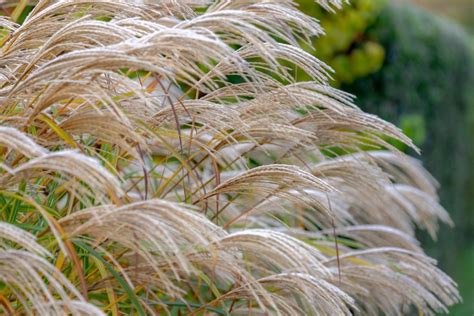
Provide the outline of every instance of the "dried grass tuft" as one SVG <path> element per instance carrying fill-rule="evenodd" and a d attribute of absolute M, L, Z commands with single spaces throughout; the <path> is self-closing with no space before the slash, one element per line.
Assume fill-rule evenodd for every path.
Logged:
<path fill-rule="evenodd" d="M 2 34 L 0 58 L 0 244 L 0 312 L 34 315 L 151 314 L 362 315 L 399 315 L 413 309 L 430 316 L 461 300 L 454 282 L 425 255 L 415 237 L 415 228 L 426 229 L 435 239 L 439 222 L 452 223 L 448 214 L 438 203 L 436 182 L 417 161 L 392 148 L 388 139 L 395 139 L 417 149 L 396 127 L 355 107 L 350 96 L 329 86 L 331 68 L 304 51 L 299 44 L 324 33 L 318 22 L 302 14 L 291 0 L 179 1 L 41 0 L 21 26 L 4 17 L 0 19 Z M 292 64 L 312 78 L 310 82 L 295 82 L 287 64 Z M 316 1 L 328 10 L 340 8 L 342 1 Z M 13 1 L 2 1 L 0 5 L 11 8 Z"/>

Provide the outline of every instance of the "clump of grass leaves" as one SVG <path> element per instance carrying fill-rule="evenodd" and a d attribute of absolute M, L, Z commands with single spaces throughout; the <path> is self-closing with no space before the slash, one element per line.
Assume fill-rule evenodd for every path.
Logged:
<path fill-rule="evenodd" d="M 426 256 L 415 238 L 415 228 L 425 229 L 435 238 L 439 222 L 451 223 L 448 214 L 438 203 L 436 183 L 417 161 L 392 148 L 389 139 L 395 139 L 417 149 L 396 127 L 355 107 L 350 96 L 329 86 L 331 69 L 299 46 L 324 33 L 318 22 L 300 12 L 291 0 L 170 0 L 152 1 L 84 0 L 40 0 L 20 26 L 7 17 L 0 18 L 2 33 L 0 63 L 0 308 L 2 314 L 83 315 L 111 314 L 274 315 L 397 315 L 415 310 L 427 315 L 445 311 L 460 299 L 454 282 Z M 313 81 L 295 82 L 291 68 L 307 74 Z M 337 0 L 318 2 L 332 12 L 342 5 Z"/>

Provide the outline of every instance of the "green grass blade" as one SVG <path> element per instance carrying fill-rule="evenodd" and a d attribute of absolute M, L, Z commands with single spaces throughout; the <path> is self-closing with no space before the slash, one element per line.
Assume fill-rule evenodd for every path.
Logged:
<path fill-rule="evenodd" d="M 93 256 L 101 261 L 113 276 L 119 283 L 128 295 L 132 303 L 136 307 L 137 311 L 140 316 L 146 316 L 145 312 L 133 290 L 129 285 L 111 265 L 105 260 L 101 254 L 91 247 L 84 243 L 77 240 L 73 243 L 88 252 Z"/>

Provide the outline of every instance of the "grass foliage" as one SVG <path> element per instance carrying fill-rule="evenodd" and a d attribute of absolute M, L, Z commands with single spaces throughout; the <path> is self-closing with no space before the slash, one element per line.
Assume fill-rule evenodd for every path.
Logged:
<path fill-rule="evenodd" d="M 392 148 L 387 137 L 415 146 L 396 127 L 353 106 L 350 96 L 329 86 L 330 69 L 298 45 L 324 32 L 315 20 L 299 12 L 291 1 L 234 0 L 230 1 L 183 0 L 178 1 L 48 0 L 38 2 L 21 26 L 1 17 L 0 103 L 0 311 L 5 314 L 86 315 L 158 314 L 219 315 L 379 315 L 397 315 L 416 309 L 427 316 L 444 310 L 460 300 L 455 283 L 424 254 L 413 234 L 417 226 L 436 236 L 439 221 L 450 223 L 448 214 L 438 203 L 436 182 L 417 161 Z M 308 75 L 311 81 L 296 82 L 287 63 Z M 336 10 L 342 3 L 319 0 L 326 10 Z"/>

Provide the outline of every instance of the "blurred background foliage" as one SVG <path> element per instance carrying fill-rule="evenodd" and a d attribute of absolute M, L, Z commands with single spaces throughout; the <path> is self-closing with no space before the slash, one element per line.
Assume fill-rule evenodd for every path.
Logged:
<path fill-rule="evenodd" d="M 334 85 L 357 96 L 357 105 L 396 124 L 420 146 L 424 163 L 441 184 L 440 196 L 443 205 L 450 213 L 457 226 L 453 229 L 444 226 L 436 244 L 426 236 L 421 236 L 427 252 L 439 260 L 440 266 L 457 281 L 465 302 L 452 308 L 451 315 L 474 315 L 474 136 L 474 87 L 473 10 L 474 0 L 435 1 L 412 0 L 435 10 L 439 10 L 452 17 L 456 17 L 465 25 L 465 29 L 453 22 L 406 1 L 354 0 L 336 15 L 323 11 L 315 5 L 313 0 L 298 0 L 302 10 L 320 20 L 328 35 L 313 41 L 316 55 L 336 70 Z"/>
<path fill-rule="evenodd" d="M 338 86 L 342 83 L 353 83 L 355 79 L 366 76 L 379 70 L 383 64 L 385 53 L 384 47 L 378 41 L 366 36 L 369 28 L 376 20 L 384 6 L 384 2 L 371 0 L 362 0 L 352 1 L 350 5 L 345 5 L 344 10 L 333 14 L 325 11 L 319 6 L 315 5 L 313 0 L 298 0 L 301 10 L 310 15 L 319 19 L 326 34 L 325 36 L 313 39 L 313 45 L 315 49 L 315 55 L 319 58 L 323 60 L 335 70 L 334 78 L 335 80 L 334 85 Z M 298 74 L 300 80 L 306 79 L 303 74 Z"/>
<path fill-rule="evenodd" d="M 422 6 L 441 14 L 456 20 L 457 21 L 467 28 L 467 29 L 472 35 L 474 32 L 474 20 L 473 16 L 474 12 L 474 1 L 470 0 L 452 0 L 448 1 L 444 0 L 411 0 L 414 2 Z"/>

